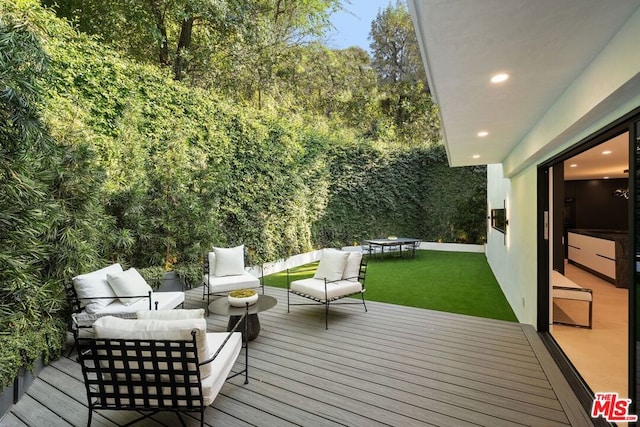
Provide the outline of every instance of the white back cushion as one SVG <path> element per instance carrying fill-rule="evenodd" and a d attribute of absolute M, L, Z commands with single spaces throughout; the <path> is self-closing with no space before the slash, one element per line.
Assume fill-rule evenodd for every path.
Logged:
<path fill-rule="evenodd" d="M 233 248 L 214 248 L 215 258 L 215 276 L 223 276 L 240 275 L 244 273 L 244 244 Z"/>
<path fill-rule="evenodd" d="M 350 252 L 342 277 L 342 279 L 346 280 L 348 279 L 352 281 L 357 281 L 360 270 L 360 265 L 363 255 L 362 253 L 356 252 Z"/>
<path fill-rule="evenodd" d="M 117 263 L 104 268 L 90 273 L 88 273 L 76 276 L 71 280 L 80 302 L 80 306 L 85 308 L 87 313 L 94 314 L 116 300 L 116 296 L 109 284 L 107 280 L 107 274 L 122 272 L 122 268 L 120 264 Z M 95 297 L 111 297 L 103 299 L 91 299 Z"/>
<path fill-rule="evenodd" d="M 215 252 L 209 252 L 208 255 L 209 271 L 209 275 L 211 276 L 215 276 L 215 264 L 216 260 L 215 256 Z"/>
<path fill-rule="evenodd" d="M 333 249 L 324 249 L 317 269 L 314 278 L 319 279 L 325 279 L 328 281 L 334 281 L 339 280 L 342 278 L 349 255 L 349 253 Z"/>
<path fill-rule="evenodd" d="M 96 338 L 130 339 L 151 340 L 192 340 L 191 331 L 196 330 L 196 342 L 199 362 L 203 362 L 214 354 L 208 349 L 206 335 L 206 319 L 157 320 L 153 319 L 124 319 L 112 316 L 106 316 L 97 320 L 92 327 Z M 200 366 L 201 377 L 206 379 L 211 373 L 211 363 Z"/>
<path fill-rule="evenodd" d="M 135 268 L 131 268 L 123 272 L 107 274 L 107 280 L 112 289 L 114 294 L 118 296 L 121 303 L 127 306 L 133 304 L 152 292 L 151 288 Z"/>

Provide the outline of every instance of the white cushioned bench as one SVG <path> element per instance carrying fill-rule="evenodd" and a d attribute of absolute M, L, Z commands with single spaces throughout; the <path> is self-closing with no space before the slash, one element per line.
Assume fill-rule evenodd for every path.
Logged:
<path fill-rule="evenodd" d="M 171 310 L 183 304 L 185 299 L 185 292 L 154 292 L 138 272 L 132 268 L 124 272 L 120 264 L 116 263 L 102 269 L 73 277 L 71 284 L 67 288 L 73 312 L 72 317 L 72 326 L 74 334 L 84 331 L 91 333 L 90 328 L 97 319 L 106 316 L 114 316 L 122 318 L 135 318 L 137 312 L 144 310 Z"/>
<path fill-rule="evenodd" d="M 562 299 L 588 302 L 588 325 L 575 324 L 557 321 L 554 320 L 554 323 L 581 327 L 592 328 L 592 311 L 593 297 L 591 289 L 587 289 L 575 283 L 557 271 L 553 270 L 551 278 L 552 284 L 552 295 L 554 299 Z"/>

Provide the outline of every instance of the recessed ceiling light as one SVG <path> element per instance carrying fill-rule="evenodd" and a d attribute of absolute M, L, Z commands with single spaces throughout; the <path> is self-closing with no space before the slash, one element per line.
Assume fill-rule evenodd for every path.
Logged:
<path fill-rule="evenodd" d="M 612 151 L 608 150 L 606 150 L 602 152 L 603 155 L 607 155 L 612 153 Z"/>
<path fill-rule="evenodd" d="M 488 136 L 489 132 L 487 131 L 479 131 L 477 134 L 478 137 L 484 137 Z"/>
<path fill-rule="evenodd" d="M 473 159 L 477 159 L 481 157 L 480 156 L 479 154 L 475 154 L 474 156 L 473 154 Z"/>
<path fill-rule="evenodd" d="M 577 167 L 578 165 L 574 163 L 575 164 L 570 164 L 570 167 L 573 168 Z"/>
<path fill-rule="evenodd" d="M 604 179 L 610 179 L 610 177 L 608 176 L 604 176 Z"/>
<path fill-rule="evenodd" d="M 500 73 L 491 77 L 491 82 L 494 83 L 500 83 L 505 81 L 509 79 L 509 75 L 505 73 Z"/>

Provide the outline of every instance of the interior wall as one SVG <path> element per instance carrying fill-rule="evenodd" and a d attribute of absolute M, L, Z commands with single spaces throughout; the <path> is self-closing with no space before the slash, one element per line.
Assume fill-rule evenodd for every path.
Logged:
<path fill-rule="evenodd" d="M 564 186 L 565 190 L 565 205 L 567 209 L 565 220 L 565 228 L 592 229 L 627 230 L 628 226 L 628 199 L 613 196 L 615 189 L 629 189 L 628 179 L 623 179 L 612 179 L 606 180 L 602 179 L 566 181 Z"/>

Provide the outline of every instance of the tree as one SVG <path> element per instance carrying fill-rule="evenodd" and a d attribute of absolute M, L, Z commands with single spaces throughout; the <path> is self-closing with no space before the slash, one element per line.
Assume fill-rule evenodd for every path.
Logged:
<path fill-rule="evenodd" d="M 395 6 L 389 5 L 377 15 L 371 26 L 370 38 L 373 55 L 372 64 L 383 84 L 392 85 L 400 83 L 407 83 L 426 82 L 426 76 L 421 60 L 418 43 L 409 12 L 404 2 L 397 0 Z"/>
<path fill-rule="evenodd" d="M 58 15 L 74 22 L 80 31 L 98 36 L 136 60 L 171 68 L 174 79 L 188 81 L 195 85 L 206 86 L 220 79 L 226 80 L 217 86 L 227 87 L 226 81 L 233 80 L 236 86 L 241 86 L 241 92 L 252 92 L 256 85 L 261 88 L 271 82 L 274 65 L 285 59 L 288 48 L 322 36 L 329 25 L 329 15 L 340 7 L 340 0 L 216 0 L 117 0 L 106 2 L 102 0 L 42 0 L 44 4 L 53 8 Z"/>
<path fill-rule="evenodd" d="M 373 54 L 372 65 L 376 72 L 380 83 L 380 107 L 393 124 L 395 137 L 405 143 L 416 143 L 416 141 L 439 142 L 439 121 L 437 115 L 437 109 L 430 96 L 423 65 L 420 57 L 418 44 L 408 9 L 404 3 L 397 1 L 395 5 L 390 5 L 379 13 L 371 25 L 370 40 Z"/>

